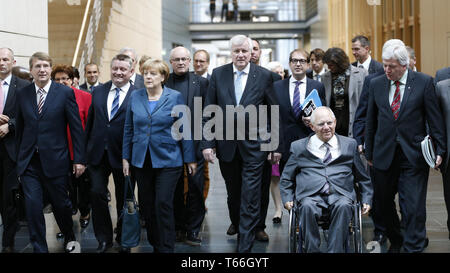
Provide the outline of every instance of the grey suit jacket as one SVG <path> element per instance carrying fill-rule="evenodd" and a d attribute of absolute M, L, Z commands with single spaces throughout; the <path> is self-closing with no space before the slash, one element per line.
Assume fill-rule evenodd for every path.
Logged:
<path fill-rule="evenodd" d="M 350 65 L 351 69 L 350 80 L 348 93 L 349 95 L 349 103 L 350 101 L 349 109 L 350 119 L 348 135 L 349 137 L 353 137 L 353 125 L 355 117 L 355 113 L 357 109 L 364 82 L 364 78 L 369 74 L 365 69 L 359 68 Z M 325 88 L 326 102 L 326 106 L 330 106 L 331 99 L 332 85 L 332 79 L 331 72 L 329 71 L 324 74 L 322 78 L 322 82 Z"/>
<path fill-rule="evenodd" d="M 434 79 L 434 83 L 435 85 L 440 81 L 450 78 L 450 67 L 445 67 L 447 68 L 443 68 L 437 71 Z"/>
<path fill-rule="evenodd" d="M 443 112 L 444 122 L 445 120 L 446 135 L 447 151 L 444 160 L 442 168 L 443 169 L 442 173 L 446 173 L 445 172 L 448 168 L 450 156 L 449 150 L 450 146 L 450 78 L 445 80 L 439 81 L 436 85 L 436 94 L 438 98 L 440 106 Z"/>
<path fill-rule="evenodd" d="M 340 148 L 341 155 L 328 164 L 324 164 L 320 159 L 307 150 L 307 146 L 311 136 L 294 142 L 291 145 L 289 158 L 281 177 L 280 190 L 283 203 L 295 200 L 300 201 L 304 198 L 317 194 L 327 181 L 331 184 L 332 188 L 342 195 L 354 201 L 356 200 L 355 183 L 358 182 L 361 193 L 362 202 L 371 205 L 373 190 L 370 178 L 366 171 L 358 153 L 356 140 L 336 134 Z M 329 200 L 330 205 L 338 200 L 334 200 Z M 339 195 L 333 194 L 332 196 L 336 197 Z"/>

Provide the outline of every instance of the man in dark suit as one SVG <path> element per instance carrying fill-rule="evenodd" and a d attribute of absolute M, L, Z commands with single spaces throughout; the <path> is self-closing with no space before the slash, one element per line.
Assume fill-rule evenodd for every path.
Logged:
<path fill-rule="evenodd" d="M 134 72 L 133 73 L 130 78 L 130 83 L 134 85 L 136 89 L 138 89 L 145 88 L 144 81 L 143 77 L 139 74 L 138 75 L 135 69 L 136 69 L 136 65 L 138 61 L 138 56 L 134 48 L 124 47 L 126 48 L 122 48 L 119 52 L 119 54 L 123 54 L 129 56 L 132 60 L 133 64 L 132 67 Z"/>
<path fill-rule="evenodd" d="M 356 67 L 363 68 L 369 73 L 367 74 L 372 74 L 378 72 L 384 72 L 383 65 L 375 60 L 372 59 L 370 55 L 370 43 L 367 37 L 359 35 L 352 39 L 352 52 L 354 56 L 357 61 L 351 64 Z"/>
<path fill-rule="evenodd" d="M 404 45 L 394 44 L 383 48 L 383 62 L 385 69 L 385 76 L 377 77 L 371 81 L 369 88 L 369 100 L 366 125 L 366 149 L 365 154 L 369 164 L 374 167 L 374 177 L 377 182 L 374 194 L 380 196 L 381 209 L 386 225 L 386 234 L 390 241 L 389 252 L 398 252 L 402 249 L 407 252 L 422 252 L 427 245 L 425 222 L 426 222 L 426 197 L 429 168 L 421 152 L 420 143 L 427 134 L 426 123 L 428 123 L 430 134 L 436 145 L 436 169 L 442 162 L 442 158 L 446 150 L 444 123 L 435 91 L 432 77 L 408 69 L 409 62 L 408 53 Z M 400 229 L 399 219 L 393 202 L 396 191 L 398 191 L 404 231 L 402 236 Z"/>
<path fill-rule="evenodd" d="M 45 234 L 46 230 L 45 221 L 43 213 L 43 190 L 47 191 L 56 220 L 65 238 L 64 247 L 71 241 L 75 241 L 75 236 L 72 228 L 73 224 L 71 202 L 68 195 L 68 177 L 70 173 L 70 158 L 67 137 L 67 125 L 69 125 L 72 138 L 74 157 L 72 171 L 78 178 L 85 170 L 85 138 L 73 90 L 66 86 L 51 81 L 50 76 L 52 68 L 52 60 L 46 53 L 38 52 L 32 55 L 30 59 L 30 69 L 35 82 L 16 92 L 16 130 L 17 152 L 17 173 L 24 191 L 27 219 L 29 227 L 30 240 L 35 252 L 48 252 Z"/>
<path fill-rule="evenodd" d="M 321 48 L 316 48 L 310 52 L 310 64 L 311 68 L 306 71 L 306 76 L 311 79 L 313 79 L 317 81 L 322 82 L 322 78 L 324 75 L 328 70 L 325 68 L 323 60 L 325 53 Z"/>
<path fill-rule="evenodd" d="M 18 192 L 19 183 L 18 183 L 15 166 L 16 166 L 15 115 L 16 109 L 15 105 L 16 97 L 16 92 L 22 88 L 30 84 L 28 81 L 18 78 L 11 73 L 16 61 L 12 50 L 8 48 L 0 48 L 0 211 L 2 218 L 3 227 L 2 244 L 2 252 L 14 252 L 14 240 L 16 232 L 19 227 L 17 206 L 16 206 L 14 197 Z"/>
<path fill-rule="evenodd" d="M 289 151 L 291 143 L 297 140 L 307 137 L 313 132 L 309 126 L 310 122 L 310 117 L 304 117 L 301 109 L 297 109 L 305 100 L 312 90 L 316 90 L 321 100 L 322 105 L 325 106 L 325 89 L 322 83 L 306 77 L 306 72 L 308 67 L 309 55 L 304 49 L 299 48 L 290 53 L 289 62 L 292 77 L 274 83 L 274 91 L 280 104 L 280 114 L 281 126 L 285 140 L 283 143 L 282 152 L 283 156 L 280 162 L 280 174 L 281 174 L 288 159 Z"/>
<path fill-rule="evenodd" d="M 441 170 L 443 179 L 444 198 L 446 206 L 447 212 L 447 227 L 449 231 L 449 240 L 450 238 L 450 163 L 450 150 L 449 152 L 450 144 L 450 78 L 441 81 L 436 84 L 436 91 L 442 111 L 443 111 L 445 123 L 446 133 L 446 138 L 447 150 Z"/>
<path fill-rule="evenodd" d="M 95 87 L 102 84 L 99 81 L 99 70 L 97 64 L 93 63 L 87 63 L 84 68 L 85 72 L 84 76 L 86 81 L 78 87 L 81 87 L 79 88 L 90 93 L 92 93 L 94 87 Z"/>
<path fill-rule="evenodd" d="M 265 224 L 269 202 L 272 165 L 268 159 L 264 164 L 263 171 L 262 181 L 261 196 L 261 200 L 260 219 L 258 224 L 255 230 L 255 236 L 256 240 L 264 242 L 268 242 L 269 238 L 268 234 L 265 231 L 266 226 Z M 259 41 L 255 39 L 252 39 L 252 46 L 251 57 L 250 62 L 257 65 L 260 65 L 260 59 L 262 52 Z M 281 76 L 277 73 L 271 72 L 272 82 L 275 82 L 281 80 Z M 230 232 L 227 231 L 227 234 L 231 235 L 233 230 L 237 232 L 233 224 L 229 229 Z"/>
<path fill-rule="evenodd" d="M 447 79 L 450 79 L 450 67 L 446 67 L 446 68 L 439 69 L 436 73 L 434 80 L 435 85 L 440 81 Z"/>
<path fill-rule="evenodd" d="M 116 206 L 117 216 L 121 214 L 124 201 L 124 177 L 122 171 L 122 152 L 124 124 L 126 111 L 129 98 L 135 87 L 129 81 L 133 71 L 133 62 L 129 56 L 122 54 L 118 54 L 111 60 L 111 80 L 101 86 L 95 88 L 92 98 L 92 103 L 89 110 L 88 119 L 86 126 L 87 140 L 87 153 L 88 171 L 90 175 L 92 185 L 90 193 L 92 208 L 92 218 L 95 235 L 99 243 L 97 252 L 105 252 L 108 248 L 112 247 L 113 231 L 112 223 L 107 198 L 109 177 L 112 172 L 115 188 Z M 122 221 L 118 216 L 117 227 L 117 235 L 116 240 L 120 245 L 121 237 L 121 229 Z"/>
<path fill-rule="evenodd" d="M 199 233 L 206 211 L 203 197 L 204 179 L 204 161 L 200 145 L 200 140 L 194 140 L 194 118 L 191 119 L 192 137 L 194 144 L 197 166 L 197 172 L 193 177 L 187 173 L 181 176 L 178 182 L 175 190 L 174 205 L 175 220 L 177 237 L 178 241 L 182 241 L 186 237 L 185 242 L 191 245 L 201 245 L 201 240 Z M 166 86 L 180 92 L 183 96 L 192 114 L 196 113 L 196 108 L 199 107 L 198 111 L 202 111 L 202 107 L 208 86 L 208 80 L 189 71 L 190 57 L 190 51 L 183 47 L 175 47 L 170 54 L 170 61 L 173 71 L 169 76 Z M 188 189 L 186 203 L 184 201 L 184 180 L 187 179 Z M 201 105 L 194 103 L 195 98 L 200 99 Z"/>
<path fill-rule="evenodd" d="M 309 137 L 293 142 L 290 148 L 290 155 L 280 181 L 280 191 L 285 208 L 289 210 L 293 208 L 294 202 L 298 205 L 300 224 L 305 247 L 308 253 L 320 251 L 320 234 L 317 220 L 323 213 L 323 208 L 330 210 L 330 224 L 327 248 L 330 253 L 341 253 L 345 252 L 346 239 L 348 235 L 348 228 L 353 212 L 352 207 L 356 200 L 355 183 L 359 184 L 361 200 L 363 204 L 362 214 L 366 214 L 370 209 L 372 194 L 372 185 L 359 156 L 356 143 L 354 139 L 335 134 L 336 118 L 329 107 L 318 107 L 311 116 L 311 127 L 315 134 Z"/>
<path fill-rule="evenodd" d="M 262 124 L 257 128 L 249 128 L 250 121 L 245 117 L 245 129 L 237 127 L 237 114 L 228 115 L 224 114 L 224 124 L 215 124 L 215 130 L 223 132 L 223 137 L 227 135 L 226 140 L 213 139 L 202 141 L 203 154 L 206 160 L 213 163 L 216 149 L 220 165 L 221 172 L 225 180 L 228 195 L 227 200 L 231 220 L 234 227 L 239 227 L 238 246 L 238 252 L 250 252 L 255 237 L 255 228 L 258 223 L 260 214 L 261 186 L 261 181 L 264 163 L 268 156 L 268 152 L 263 150 L 261 146 L 264 142 L 260 139 L 249 139 L 250 131 L 262 129 Z M 205 107 L 215 105 L 218 110 L 225 112 L 234 106 L 246 107 L 251 106 L 269 106 L 278 105 L 273 89 L 271 72 L 250 62 L 252 43 L 250 39 L 243 35 L 236 35 L 230 41 L 232 58 L 232 62 L 215 69 L 212 74 L 207 93 Z M 281 157 L 279 145 L 276 152 L 271 152 L 270 156 L 273 162 L 278 162 Z M 278 123 L 272 124 L 271 138 L 272 142 L 276 137 Z M 209 124 L 210 118 L 206 118 L 202 121 Z M 234 128 L 226 128 L 227 121 Z M 230 134 L 229 130 L 234 130 L 233 135 Z M 278 139 L 283 140 L 282 135 Z M 240 129 L 237 133 L 236 127 Z M 240 140 L 242 136 L 245 140 Z"/>
<path fill-rule="evenodd" d="M 205 50 L 204 49 L 200 49 L 195 52 L 193 56 L 193 66 L 195 74 L 200 76 L 209 80 L 211 75 L 208 73 L 208 69 L 210 64 L 210 57 L 209 53 Z"/>

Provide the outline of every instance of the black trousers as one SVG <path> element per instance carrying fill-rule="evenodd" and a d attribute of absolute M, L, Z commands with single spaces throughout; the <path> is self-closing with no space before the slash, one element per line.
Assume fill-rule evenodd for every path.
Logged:
<path fill-rule="evenodd" d="M 255 230 L 260 218 L 261 194 L 261 188 L 263 168 L 265 159 L 258 162 L 246 162 L 241 156 L 237 150 L 236 154 L 231 162 L 226 162 L 219 160 L 221 172 L 226 184 L 227 194 L 227 201 L 231 222 L 237 227 L 239 227 L 239 235 L 238 252 L 250 252 L 255 238 Z"/>
<path fill-rule="evenodd" d="M 264 163 L 262 178 L 261 189 L 261 201 L 260 218 L 258 224 L 256 228 L 257 231 L 262 230 L 264 230 L 266 227 L 265 223 L 269 204 L 270 200 L 270 185 L 271 181 L 272 165 L 267 159 Z"/>
<path fill-rule="evenodd" d="M 380 206 L 386 227 L 386 234 L 392 244 L 401 245 L 406 252 L 421 252 L 424 250 L 426 237 L 426 198 L 429 170 L 428 166 L 424 164 L 423 168 L 418 168 L 410 164 L 399 145 L 397 145 L 395 155 L 392 163 L 388 170 L 381 170 L 374 167 L 374 176 L 377 185 L 374 194 L 379 196 Z M 397 190 L 398 190 L 403 232 L 400 229 L 400 221 L 395 207 L 394 198 Z"/>
<path fill-rule="evenodd" d="M 450 168 L 447 168 L 444 173 L 443 176 L 443 185 L 444 199 L 447 211 L 447 226 L 450 233 Z"/>
<path fill-rule="evenodd" d="M 41 163 L 38 153 L 34 153 L 29 165 L 21 177 L 20 177 L 25 199 L 26 214 L 27 218 L 30 237 L 30 241 L 35 253 L 44 253 L 48 252 L 48 248 L 46 240 L 46 229 L 45 220 L 43 212 L 43 191 L 47 191 L 49 200 L 52 206 L 54 215 L 57 223 L 61 231 L 68 240 L 76 238 L 73 232 L 72 210 L 71 203 L 68 194 L 68 180 L 69 174 L 58 177 L 46 177 L 42 168 L 42 164 L 51 164 L 51 162 Z"/>
<path fill-rule="evenodd" d="M 197 162 L 197 170 L 194 176 L 189 175 L 185 169 L 183 176 L 182 174 L 177 183 L 175 191 L 174 200 L 175 228 L 177 230 L 192 232 L 199 232 L 206 212 L 203 195 L 204 183 L 205 179 L 204 174 L 204 161 L 203 159 Z M 184 193 L 184 181 L 187 176 L 188 183 L 188 189 L 186 197 Z"/>
<path fill-rule="evenodd" d="M 122 225 L 122 219 L 119 217 L 121 214 L 124 202 L 124 177 L 122 169 L 116 169 L 111 166 L 108 159 L 107 152 L 105 151 L 101 162 L 98 166 L 90 165 L 88 166 L 88 170 L 91 181 L 90 198 L 92 209 L 92 220 L 96 239 L 100 242 L 112 243 L 113 235 L 113 227 L 107 199 L 109 177 L 112 173 L 114 182 L 116 203 L 117 219 L 117 234 L 116 241 L 120 242 Z"/>
<path fill-rule="evenodd" d="M 174 251 L 175 243 L 175 229 L 174 210 L 173 203 L 175 187 L 183 171 L 183 167 L 167 168 L 153 168 L 149 154 L 148 152 L 142 169 L 133 166 L 133 171 L 137 180 L 138 187 L 138 191 L 142 193 L 143 198 L 140 202 L 140 208 L 144 206 L 144 217 L 146 224 L 148 241 L 153 247 L 155 252 L 159 252 L 170 253 Z"/>
<path fill-rule="evenodd" d="M 0 211 L 3 225 L 2 246 L 5 247 L 14 247 L 14 240 L 16 232 L 19 227 L 18 214 L 18 209 L 15 202 L 16 201 L 15 196 L 18 191 L 18 182 L 16 172 L 15 163 L 9 156 L 4 145 L 3 141 L 0 140 Z"/>
<path fill-rule="evenodd" d="M 91 183 L 89 177 L 87 169 L 80 177 L 76 178 L 74 173 L 70 176 L 69 185 L 69 194 L 73 209 L 79 209 L 81 217 L 85 217 L 89 214 L 91 209 L 90 200 L 90 193 Z"/>

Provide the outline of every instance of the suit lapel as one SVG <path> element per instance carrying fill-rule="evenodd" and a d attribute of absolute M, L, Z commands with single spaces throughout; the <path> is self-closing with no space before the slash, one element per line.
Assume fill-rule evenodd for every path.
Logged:
<path fill-rule="evenodd" d="M 130 85 L 129 89 L 124 99 L 117 112 L 111 120 L 111 121 L 118 117 L 122 111 L 123 112 L 126 111 L 126 110 L 128 103 L 129 98 L 133 90 L 134 91 L 136 89 L 135 85 L 131 84 Z"/>
<path fill-rule="evenodd" d="M 152 112 L 151 111 L 151 115 L 155 115 L 158 110 L 165 104 L 168 99 L 169 93 L 165 87 L 163 90 L 163 92 L 156 106 Z"/>
<path fill-rule="evenodd" d="M 112 82 L 110 81 L 106 83 L 105 82 L 104 88 L 103 97 L 100 98 L 100 100 L 102 104 L 103 112 L 105 116 L 106 120 L 109 120 L 108 106 L 108 95 L 110 91 L 112 86 Z"/>
<path fill-rule="evenodd" d="M 47 109 L 48 109 L 49 105 L 53 105 L 53 101 L 54 99 L 57 95 L 55 90 L 57 87 L 56 88 L 56 83 L 52 81 L 47 95 L 46 95 L 45 99 L 40 116 L 40 118 L 43 117 Z"/>
<path fill-rule="evenodd" d="M 14 107 L 13 102 L 16 90 L 16 80 L 15 76 L 12 76 L 11 79 L 9 88 L 6 102 L 5 103 L 3 112 L 6 113 L 9 109 Z"/>
<path fill-rule="evenodd" d="M 283 81 L 282 90 L 278 90 L 275 92 L 280 92 L 281 98 L 281 99 L 279 102 L 281 107 L 286 107 L 287 110 L 288 108 L 290 113 L 294 118 L 295 116 L 293 112 L 292 107 L 290 100 L 289 86 L 290 80 L 289 78 L 284 80 Z"/>
<path fill-rule="evenodd" d="M 150 114 L 151 116 L 150 109 L 148 103 L 148 99 L 147 92 L 140 92 L 139 97 L 143 107 L 150 117 Z"/>
<path fill-rule="evenodd" d="M 193 103 L 193 100 L 196 88 L 198 88 L 199 82 L 196 81 L 196 77 L 192 74 L 189 71 L 188 73 L 188 82 L 189 80 L 188 92 L 186 100 L 186 104 L 191 108 Z"/>
<path fill-rule="evenodd" d="M 225 80 L 225 84 L 229 85 L 228 86 L 227 91 L 228 89 L 229 96 L 231 99 L 233 103 L 233 105 L 237 105 L 234 86 L 234 80 L 233 65 L 231 62 L 226 68 L 224 72 L 225 78 L 227 78 L 229 79 L 227 80 Z M 232 76 L 229 78 L 228 77 Z"/>
<path fill-rule="evenodd" d="M 409 97 L 410 95 L 413 91 L 414 82 L 415 76 L 413 71 L 408 69 L 408 74 L 406 83 L 403 96 L 404 96 L 401 102 L 400 106 L 400 110 L 399 115 L 397 119 L 398 120 L 400 119 L 406 105 Z"/>

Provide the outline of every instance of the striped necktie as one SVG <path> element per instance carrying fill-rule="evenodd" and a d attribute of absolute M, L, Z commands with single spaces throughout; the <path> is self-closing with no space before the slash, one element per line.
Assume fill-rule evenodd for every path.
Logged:
<path fill-rule="evenodd" d="M 301 111 L 300 98 L 299 85 L 303 82 L 299 81 L 296 81 L 295 83 L 296 85 L 294 90 L 293 101 L 293 110 L 296 118 L 299 118 Z"/>
<path fill-rule="evenodd" d="M 117 112 L 119 108 L 119 102 L 120 88 L 116 87 L 115 89 L 116 91 L 114 99 L 112 104 L 110 116 L 110 120 L 112 119 Z"/>
<path fill-rule="evenodd" d="M 331 147 L 329 143 L 324 143 L 323 146 L 326 147 L 326 151 L 325 155 L 323 159 L 323 163 L 326 164 L 327 164 L 331 161 L 332 157 L 331 153 L 330 148 Z M 321 193 L 324 193 L 329 194 L 329 190 L 330 186 L 329 187 L 329 182 L 327 181 L 321 190 Z"/>
<path fill-rule="evenodd" d="M 39 97 L 38 108 L 38 113 L 41 114 L 43 105 L 44 103 L 44 93 L 45 91 L 41 88 L 39 88 L 37 94 L 38 92 Z"/>
<path fill-rule="evenodd" d="M 393 113 L 395 121 L 396 120 L 397 120 L 399 114 L 400 106 L 400 98 L 401 100 L 400 91 L 400 82 L 395 80 L 396 88 L 391 106 L 391 109 Z"/>

